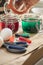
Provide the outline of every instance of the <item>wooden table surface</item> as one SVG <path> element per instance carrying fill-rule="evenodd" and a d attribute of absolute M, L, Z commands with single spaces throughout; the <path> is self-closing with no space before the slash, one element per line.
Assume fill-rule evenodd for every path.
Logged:
<path fill-rule="evenodd" d="M 35 36 L 32 36 L 30 39 L 32 40 L 32 44 L 29 45 L 28 48 L 26 48 L 28 50 L 24 53 L 23 54 L 13 54 L 13 53 L 9 53 L 5 48 L 2 48 L 0 49 L 0 65 L 22 65 L 26 60 L 31 58 L 30 56 L 32 55 L 33 52 L 34 52 L 34 50 L 37 50 L 40 46 L 43 45 L 43 33 L 38 33 L 38 34 L 36 34 Z M 43 50 L 42 50 L 43 51 Z M 30 58 L 29 58 L 30 57 Z M 25 64 L 26 64 L 26 63 Z"/>

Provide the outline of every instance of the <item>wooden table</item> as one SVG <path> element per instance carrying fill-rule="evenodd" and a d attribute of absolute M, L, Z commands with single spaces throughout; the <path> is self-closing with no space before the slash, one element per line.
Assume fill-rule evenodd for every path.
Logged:
<path fill-rule="evenodd" d="M 38 61 L 39 59 L 43 57 L 43 33 L 39 33 L 29 39 L 33 40 L 32 41 L 32 44 L 29 45 L 26 52 L 23 54 L 15 54 L 9 53 L 6 49 L 2 48 L 0 50 L 0 65 L 32 65 Z"/>

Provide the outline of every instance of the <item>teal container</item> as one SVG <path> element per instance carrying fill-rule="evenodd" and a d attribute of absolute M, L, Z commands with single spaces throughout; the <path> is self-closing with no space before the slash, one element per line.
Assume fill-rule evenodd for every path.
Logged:
<path fill-rule="evenodd" d="M 33 33 L 37 33 L 40 29 L 40 19 L 36 19 L 30 18 L 27 20 L 22 20 L 22 27 L 24 32 Z"/>

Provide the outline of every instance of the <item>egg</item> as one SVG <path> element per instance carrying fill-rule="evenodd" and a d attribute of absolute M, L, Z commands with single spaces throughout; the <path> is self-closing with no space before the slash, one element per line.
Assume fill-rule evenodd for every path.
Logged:
<path fill-rule="evenodd" d="M 0 37 L 0 46 L 1 48 L 4 43 L 3 39 L 4 38 Z"/>
<path fill-rule="evenodd" d="M 3 28 L 0 34 L 0 35 L 3 39 L 4 40 L 9 40 L 9 39 L 12 35 L 12 30 L 8 28 L 4 28 L 4 30 Z"/>

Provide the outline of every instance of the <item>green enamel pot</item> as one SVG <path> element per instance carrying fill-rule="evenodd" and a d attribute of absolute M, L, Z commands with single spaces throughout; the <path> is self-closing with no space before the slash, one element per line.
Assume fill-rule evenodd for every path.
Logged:
<path fill-rule="evenodd" d="M 33 33 L 35 33 L 39 31 L 40 29 L 40 21 L 42 20 L 38 19 L 30 18 L 28 20 L 24 19 L 23 21 L 22 19 L 22 28 L 24 32 Z"/>

